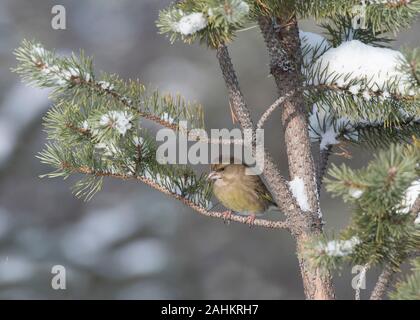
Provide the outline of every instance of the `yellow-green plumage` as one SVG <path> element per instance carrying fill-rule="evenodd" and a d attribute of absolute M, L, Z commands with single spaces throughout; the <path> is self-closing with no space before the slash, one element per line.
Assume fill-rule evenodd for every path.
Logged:
<path fill-rule="evenodd" d="M 272 197 L 258 175 L 245 175 L 246 166 L 239 164 L 219 164 L 211 166 L 213 170 L 217 175 L 213 187 L 214 194 L 225 207 L 236 212 L 247 214 L 262 214 L 270 207 L 274 205 Z"/>

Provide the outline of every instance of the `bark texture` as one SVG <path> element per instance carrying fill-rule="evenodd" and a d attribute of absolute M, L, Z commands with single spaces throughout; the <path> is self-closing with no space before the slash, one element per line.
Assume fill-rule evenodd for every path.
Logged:
<path fill-rule="evenodd" d="M 384 295 L 387 291 L 391 284 L 393 280 L 395 273 L 392 269 L 390 265 L 386 265 L 383 270 L 380 276 L 379 277 L 370 297 L 370 300 L 382 300 Z"/>
<path fill-rule="evenodd" d="M 323 180 L 323 176 L 324 178 L 328 165 L 328 160 L 332 150 L 332 146 L 328 145 L 325 149 L 320 151 L 318 160 L 317 173 L 317 182 L 318 195 L 319 197 L 321 191 Z"/>
<path fill-rule="evenodd" d="M 312 237 L 322 232 L 322 219 L 320 215 L 316 173 L 309 140 L 307 115 L 302 94 L 297 90 L 295 94 L 284 103 L 281 112 L 281 121 L 283 126 L 286 149 L 288 158 L 289 174 L 291 179 L 300 178 L 304 181 L 305 189 L 308 200 L 310 211 L 301 213 L 296 218 L 297 226 L 291 230 L 297 242 L 297 251 L 306 299 L 335 299 L 331 276 L 309 267 L 309 263 L 302 255 L 303 247 L 306 241 Z M 273 19 L 263 16 L 259 17 L 259 25 L 266 43 L 270 58 L 270 71 L 275 80 L 280 97 L 301 86 L 303 80 L 301 73 L 302 56 L 297 21 L 296 17 L 286 15 Z"/>
<path fill-rule="evenodd" d="M 236 119 L 237 119 L 242 129 L 255 129 L 250 113 L 240 88 L 238 80 L 227 48 L 225 45 L 221 45 L 217 50 L 217 56 L 229 96 L 229 100 Z M 266 151 L 262 154 L 256 154 L 255 157 L 264 157 L 263 177 L 274 198 L 274 199 L 278 206 L 286 216 L 288 223 L 293 223 L 297 226 L 299 222 L 291 217 L 301 214 L 299 208 L 288 187 L 287 182 L 280 174 L 278 169 L 270 155 Z"/>

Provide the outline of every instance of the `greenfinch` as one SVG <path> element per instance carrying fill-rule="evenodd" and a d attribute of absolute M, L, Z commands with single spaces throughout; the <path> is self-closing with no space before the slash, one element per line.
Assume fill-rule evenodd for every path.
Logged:
<path fill-rule="evenodd" d="M 221 163 L 211 165 L 211 171 L 208 176 L 209 180 L 213 181 L 213 193 L 223 206 L 230 210 L 224 212 L 224 219 L 230 219 L 232 212 L 233 211 L 239 214 L 248 216 L 247 223 L 252 225 L 257 216 L 261 215 L 270 209 L 279 210 L 274 202 L 270 193 L 258 175 L 252 175 L 246 174 L 247 165 L 233 163 L 232 159 L 229 163 L 225 164 Z"/>

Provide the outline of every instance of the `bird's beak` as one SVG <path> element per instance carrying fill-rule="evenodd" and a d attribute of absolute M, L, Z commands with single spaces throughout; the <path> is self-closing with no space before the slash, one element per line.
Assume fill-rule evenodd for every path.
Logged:
<path fill-rule="evenodd" d="M 221 178 L 220 174 L 214 171 L 213 171 L 209 173 L 207 177 L 208 180 L 213 180 L 213 181 Z"/>

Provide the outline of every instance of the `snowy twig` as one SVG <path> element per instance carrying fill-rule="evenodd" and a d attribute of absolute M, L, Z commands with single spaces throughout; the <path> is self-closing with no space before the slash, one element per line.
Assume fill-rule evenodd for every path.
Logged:
<path fill-rule="evenodd" d="M 203 207 L 196 204 L 192 201 L 187 199 L 176 193 L 172 192 L 168 189 L 160 185 L 156 182 L 144 176 L 119 174 L 107 172 L 100 172 L 92 170 L 88 167 L 70 168 L 68 164 L 63 164 L 63 166 L 75 173 L 79 173 L 101 177 L 111 177 L 124 180 L 133 179 L 140 181 L 153 188 L 182 202 L 185 205 L 196 211 L 198 213 L 213 218 L 224 219 L 224 212 L 218 212 L 210 211 Z M 289 227 L 287 222 L 283 221 L 277 221 L 262 219 L 254 219 L 253 225 L 273 229 L 288 229 Z M 229 220 L 245 224 L 250 223 L 246 216 L 243 216 L 232 214 Z"/>
<path fill-rule="evenodd" d="M 130 100 L 126 98 L 116 91 L 112 89 L 108 89 L 106 88 L 98 82 L 94 82 L 92 81 L 88 82 L 83 80 L 82 84 L 88 85 L 95 90 L 101 93 L 106 95 L 110 95 L 121 103 L 126 107 L 138 113 L 139 116 L 143 118 L 156 123 L 167 128 L 174 130 L 178 130 L 179 126 L 175 123 L 164 119 L 156 115 L 139 110 Z"/>
<path fill-rule="evenodd" d="M 285 95 L 277 99 L 263 114 L 257 124 L 257 129 L 261 129 L 272 113 L 286 101 L 289 97 L 293 95 L 295 91 L 293 90 L 291 91 Z"/>
<path fill-rule="evenodd" d="M 179 130 L 183 133 L 186 134 L 191 141 L 199 141 L 204 143 L 213 144 L 221 144 L 230 145 L 232 144 L 243 145 L 244 141 L 241 139 L 232 139 L 228 140 L 224 139 L 212 139 L 201 137 L 190 130 L 181 127 L 171 121 L 162 118 L 153 114 L 144 112 L 137 109 L 132 103 L 132 102 L 123 97 L 123 96 L 114 90 L 106 89 L 98 83 L 92 82 L 85 82 L 90 85 L 95 89 L 99 91 L 104 94 L 109 94 L 120 102 L 128 108 L 133 109 L 138 112 L 139 116 L 156 123 L 160 125 L 169 129 L 175 130 Z"/>
<path fill-rule="evenodd" d="M 380 97 L 394 100 L 395 101 L 415 101 L 416 97 L 413 95 L 404 95 L 397 93 L 380 90 L 365 89 L 363 92 L 359 92 L 355 94 L 352 90 L 352 86 L 339 86 L 335 84 L 323 83 L 318 84 L 309 84 L 302 87 L 305 90 L 316 91 L 321 92 L 326 91 L 330 91 L 349 94 L 363 98 L 363 94 L 367 95 L 372 98 L 373 97 Z"/>

